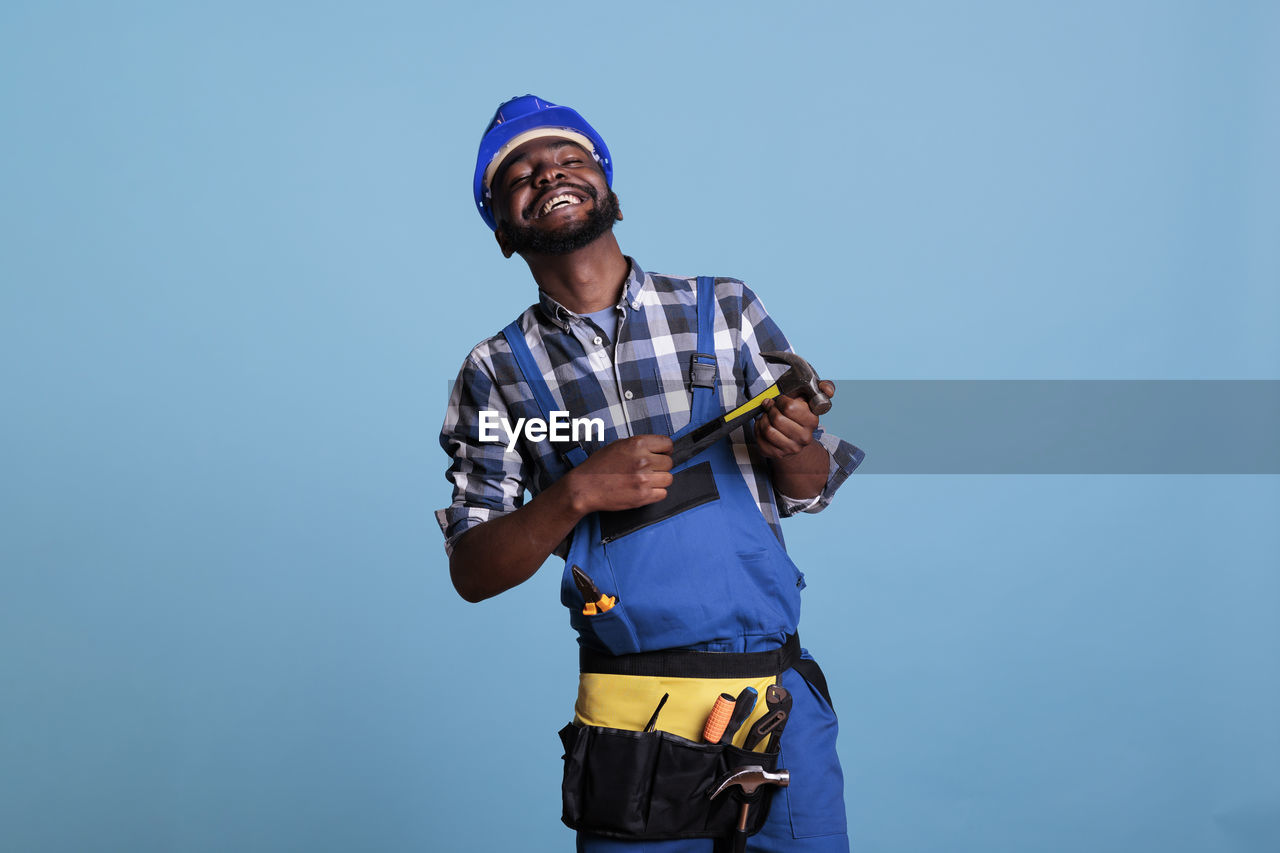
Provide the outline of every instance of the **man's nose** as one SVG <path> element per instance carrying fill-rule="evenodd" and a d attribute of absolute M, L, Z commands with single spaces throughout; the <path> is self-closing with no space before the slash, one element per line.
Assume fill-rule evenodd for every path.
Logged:
<path fill-rule="evenodd" d="M 535 167 L 534 184 L 540 186 L 545 185 L 554 180 L 562 178 L 565 175 L 558 163 L 550 162 Z"/>

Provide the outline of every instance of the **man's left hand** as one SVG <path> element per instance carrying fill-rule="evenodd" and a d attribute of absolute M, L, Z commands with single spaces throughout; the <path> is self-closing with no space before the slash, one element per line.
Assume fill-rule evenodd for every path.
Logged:
<path fill-rule="evenodd" d="M 762 403 L 763 414 L 755 421 L 755 438 L 761 454 L 768 458 L 782 460 L 800 453 L 813 442 L 813 434 L 819 423 L 818 415 L 812 414 L 805 399 L 781 395 Z M 834 383 L 823 379 L 818 385 L 824 393 L 833 398 L 835 393 Z"/>

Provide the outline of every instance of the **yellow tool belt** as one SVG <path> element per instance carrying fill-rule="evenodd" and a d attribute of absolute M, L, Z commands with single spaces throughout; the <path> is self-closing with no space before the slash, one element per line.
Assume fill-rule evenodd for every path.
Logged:
<path fill-rule="evenodd" d="M 761 698 L 782 672 L 794 666 L 800 658 L 800 642 L 794 633 L 778 648 L 763 652 L 727 653 L 676 650 L 617 656 L 605 655 L 583 647 L 580 652 L 580 678 L 574 718 L 575 724 L 633 731 L 643 731 L 665 693 L 670 695 L 657 720 L 657 729 L 695 741 L 700 739 L 708 716 L 720 693 L 736 696 L 746 687 L 754 687 Z M 742 746 L 752 725 L 769 711 L 761 700 L 734 734 L 732 744 Z"/>
<path fill-rule="evenodd" d="M 701 740 L 704 724 L 720 693 L 736 696 L 746 687 L 754 687 L 762 697 L 767 687 L 776 682 L 776 676 L 717 679 L 587 673 L 581 673 L 574 720 L 579 725 L 635 731 L 643 730 L 664 694 L 670 694 L 656 721 L 656 728 L 693 741 Z M 769 711 L 762 699 L 733 736 L 731 744 L 742 747 L 752 725 Z M 766 738 L 756 749 L 763 749 L 768 742 Z"/>

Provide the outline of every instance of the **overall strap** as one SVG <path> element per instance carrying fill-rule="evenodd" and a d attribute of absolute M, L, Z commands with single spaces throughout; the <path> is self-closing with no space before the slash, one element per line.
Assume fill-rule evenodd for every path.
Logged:
<path fill-rule="evenodd" d="M 698 333 L 696 351 L 691 358 L 690 372 L 692 400 L 691 405 L 691 423 L 696 424 L 704 423 L 720 414 L 720 398 L 718 386 L 718 373 L 714 342 L 714 309 L 715 305 L 714 278 L 700 275 L 697 279 L 697 299 Z"/>
<path fill-rule="evenodd" d="M 554 406 L 554 399 L 538 368 L 517 320 L 513 321 L 502 332 L 510 347 L 517 366 L 531 390 L 543 420 L 549 423 Z M 560 453 L 570 467 L 575 467 L 585 461 L 587 455 L 581 446 L 576 442 Z"/>

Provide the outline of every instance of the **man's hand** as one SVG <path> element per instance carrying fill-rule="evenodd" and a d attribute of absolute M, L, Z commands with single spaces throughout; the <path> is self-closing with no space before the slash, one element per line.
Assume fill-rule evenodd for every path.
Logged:
<path fill-rule="evenodd" d="M 654 503 L 666 497 L 666 487 L 672 483 L 670 452 L 674 445 L 668 436 L 646 434 L 616 441 L 594 453 L 568 475 L 574 511 L 583 515 L 593 512 L 629 509 Z"/>
<path fill-rule="evenodd" d="M 641 435 L 613 442 L 597 452 L 523 506 L 510 513 L 470 529 L 456 542 L 450 561 L 451 578 L 459 594 L 468 601 L 479 601 L 510 589 L 532 576 L 583 516 L 594 511 L 628 509 L 654 503 L 666 497 L 666 487 L 672 483 L 670 452 L 673 444 L 667 436 Z"/>
<path fill-rule="evenodd" d="M 828 474 L 830 458 L 825 448 L 813 440 L 813 433 L 819 425 L 819 418 L 809 410 L 806 400 L 781 395 L 763 403 L 764 412 L 755 422 L 755 439 L 760 453 L 770 460 L 775 488 L 782 494 L 794 499 L 802 500 L 818 496 L 825 486 Z M 834 383 L 824 380 L 818 384 L 822 391 L 833 398 L 835 393 Z"/>
<path fill-rule="evenodd" d="M 761 454 L 772 459 L 783 459 L 799 454 L 812 443 L 814 430 L 819 426 L 819 417 L 811 412 L 806 401 L 798 398 L 781 395 L 762 403 L 763 414 L 755 421 L 755 436 Z M 820 389 L 830 397 L 834 397 L 835 391 L 834 383 L 823 379 L 819 384 Z"/>

